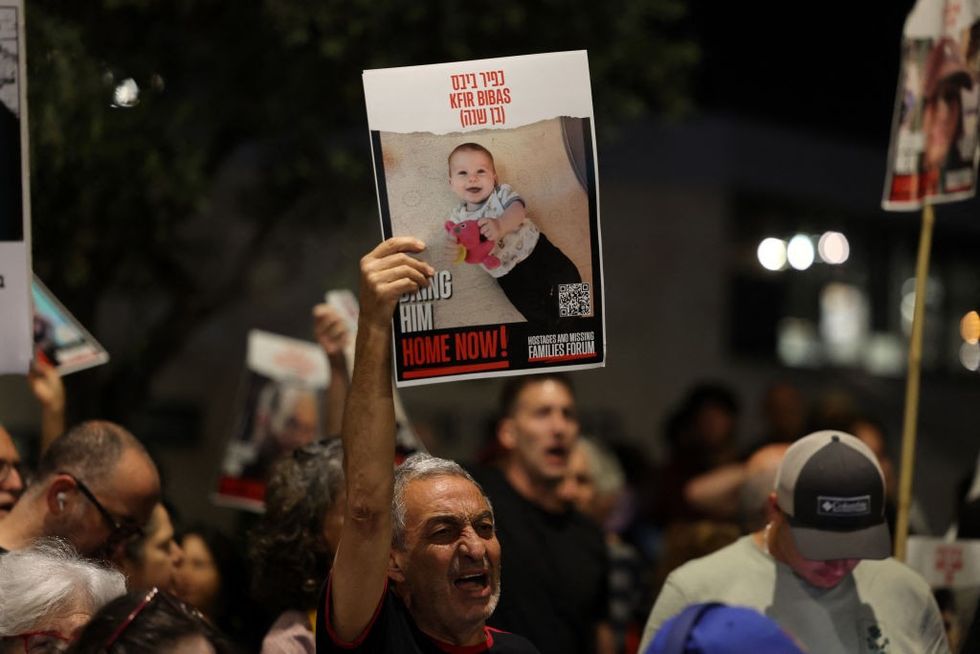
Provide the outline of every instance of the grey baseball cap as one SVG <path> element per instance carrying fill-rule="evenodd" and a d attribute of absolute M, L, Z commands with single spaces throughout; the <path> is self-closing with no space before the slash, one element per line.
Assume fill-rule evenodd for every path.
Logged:
<path fill-rule="evenodd" d="M 798 550 L 803 557 L 813 560 L 856 559 L 883 559 L 890 556 L 890 535 L 884 514 L 885 494 L 883 474 L 875 456 L 867 446 L 854 436 L 841 431 L 827 430 L 813 433 L 798 440 L 788 449 L 777 472 L 776 485 L 777 505 L 787 516 Z"/>

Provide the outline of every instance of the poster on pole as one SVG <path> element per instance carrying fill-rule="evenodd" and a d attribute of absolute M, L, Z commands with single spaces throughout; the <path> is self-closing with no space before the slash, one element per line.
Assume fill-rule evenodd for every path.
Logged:
<path fill-rule="evenodd" d="M 414 236 L 428 245 L 420 256 L 437 270 L 430 287 L 401 299 L 393 319 L 396 384 L 406 386 L 463 379 L 603 366 L 606 357 L 596 144 L 587 52 L 578 51 L 364 71 L 363 78 L 383 237 Z"/>
<path fill-rule="evenodd" d="M 55 367 L 59 374 L 64 375 L 107 363 L 110 357 L 105 349 L 81 324 L 35 275 L 32 282 L 33 318 L 33 339 L 36 358 Z"/>
<path fill-rule="evenodd" d="M 263 511 L 266 485 L 272 466 L 278 458 L 322 438 L 322 427 L 320 394 L 329 382 L 329 370 L 324 353 L 317 344 L 258 330 L 250 330 L 248 337 L 245 376 L 236 427 L 227 445 L 218 481 L 218 489 L 213 498 L 215 503 L 259 512 Z"/>
<path fill-rule="evenodd" d="M 27 374 L 33 353 L 31 334 L 32 315 L 31 302 L 30 221 L 28 170 L 28 139 L 26 101 L 26 52 L 24 36 L 24 13 L 22 0 L 0 0 L 0 374 L 9 373 Z"/>
<path fill-rule="evenodd" d="M 976 0 L 918 0 L 908 17 L 903 31 L 901 64 L 887 165 L 886 180 L 882 204 L 885 210 L 917 210 L 925 203 L 936 204 L 970 198 L 975 194 L 978 156 L 978 110 L 980 106 L 980 3 Z"/>

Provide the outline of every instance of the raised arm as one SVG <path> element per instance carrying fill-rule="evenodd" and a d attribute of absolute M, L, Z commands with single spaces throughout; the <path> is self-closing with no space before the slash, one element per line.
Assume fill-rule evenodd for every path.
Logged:
<path fill-rule="evenodd" d="M 313 308 L 314 334 L 326 356 L 330 367 L 330 383 L 325 394 L 324 411 L 324 435 L 332 438 L 340 435 L 341 431 L 344 407 L 350 383 L 348 370 L 344 352 L 349 336 L 346 320 L 336 308 L 326 303 L 320 303 Z"/>
<path fill-rule="evenodd" d="M 397 237 L 383 242 L 361 260 L 360 312 L 354 366 L 350 391 L 344 412 L 342 434 L 347 491 L 345 519 L 331 574 L 331 626 L 339 638 L 348 642 L 355 640 L 368 626 L 385 588 L 392 534 L 391 507 L 393 484 L 395 422 L 391 380 L 391 318 L 400 296 L 427 286 L 434 269 L 409 255 L 424 250 L 425 244 L 411 237 Z"/>
<path fill-rule="evenodd" d="M 60 375 L 54 366 L 36 359 L 29 372 L 27 379 L 30 390 L 41 406 L 41 439 L 40 448 L 41 454 L 50 446 L 52 442 L 64 433 L 66 429 L 65 408 L 65 389 Z"/>

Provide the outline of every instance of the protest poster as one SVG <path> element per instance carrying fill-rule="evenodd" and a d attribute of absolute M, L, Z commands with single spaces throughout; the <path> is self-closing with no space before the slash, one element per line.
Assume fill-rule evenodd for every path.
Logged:
<path fill-rule="evenodd" d="M 974 0 L 918 0 L 908 17 L 903 31 L 901 65 L 892 128 L 883 201 L 886 210 L 914 210 L 923 207 L 924 203 L 937 204 L 968 198 L 975 194 L 978 150 L 978 110 L 980 99 L 980 4 Z"/>
<path fill-rule="evenodd" d="M 430 287 L 402 299 L 393 318 L 395 374 L 398 387 L 471 378 L 596 367 L 604 364 L 605 350 L 602 267 L 595 134 L 587 53 L 578 51 L 364 71 L 363 78 L 383 237 L 413 235 L 428 244 L 421 256 L 437 270 Z"/>
<path fill-rule="evenodd" d="M 918 572 L 934 588 L 964 589 L 980 587 L 980 540 L 969 539 L 949 541 L 940 538 L 921 536 L 909 536 L 907 564 Z"/>
<path fill-rule="evenodd" d="M 936 204 L 966 199 L 975 194 L 978 147 L 977 141 L 980 67 L 980 0 L 917 0 L 906 19 L 903 30 L 900 69 L 882 203 L 884 209 L 892 211 L 922 209 L 922 217 L 916 265 L 913 317 L 909 344 L 898 495 L 894 550 L 896 559 L 905 560 L 906 556 L 917 428 L 926 289 Z"/>
<path fill-rule="evenodd" d="M 248 337 L 245 377 L 236 427 L 226 449 L 214 501 L 218 504 L 262 512 L 266 485 L 272 466 L 278 458 L 321 438 L 320 393 L 329 383 L 329 370 L 322 350 L 316 344 L 258 330 L 250 330 Z"/>
<path fill-rule="evenodd" d="M 28 171 L 28 141 L 26 101 L 26 74 L 23 0 L 0 0 L 0 373 L 26 374 L 29 369 L 33 351 L 31 340 L 30 219 Z"/>
<path fill-rule="evenodd" d="M 109 355 L 101 345 L 57 299 L 35 275 L 32 282 L 33 318 L 33 339 L 36 358 L 55 367 L 59 374 L 64 375 L 106 363 L 109 359 Z"/>

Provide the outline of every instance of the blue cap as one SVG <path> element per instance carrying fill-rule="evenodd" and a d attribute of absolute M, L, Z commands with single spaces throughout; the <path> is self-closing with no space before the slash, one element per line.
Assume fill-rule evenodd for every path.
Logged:
<path fill-rule="evenodd" d="M 751 608 L 727 606 L 719 603 L 694 604 L 664 623 L 643 654 L 803 654 L 803 650 L 772 620 Z"/>

